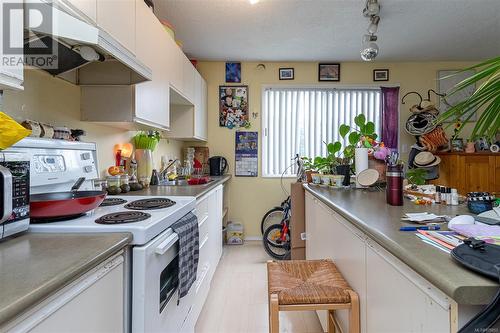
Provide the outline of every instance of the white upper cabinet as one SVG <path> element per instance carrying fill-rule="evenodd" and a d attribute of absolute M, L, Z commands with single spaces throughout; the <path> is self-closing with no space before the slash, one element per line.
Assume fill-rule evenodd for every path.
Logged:
<path fill-rule="evenodd" d="M 176 97 L 171 99 L 170 111 L 171 119 L 171 132 L 169 133 L 169 137 L 181 140 L 194 140 L 207 141 L 207 93 L 206 82 L 195 69 L 193 75 L 194 86 L 193 91 L 194 96 L 192 102 L 187 101 L 178 97 L 180 96 L 175 93 L 171 95 Z"/>
<path fill-rule="evenodd" d="M 188 58 L 183 54 L 182 55 L 183 77 L 183 81 L 182 92 L 185 97 L 194 104 L 195 102 L 195 74 L 196 70 Z"/>
<path fill-rule="evenodd" d="M 136 4 L 136 0 L 97 0 L 96 13 L 96 19 L 97 25 L 113 37 L 132 53 L 135 54 L 136 48 L 136 22 L 135 18 Z"/>
<path fill-rule="evenodd" d="M 78 12 L 79 16 L 85 16 L 85 19 L 91 23 L 95 23 L 97 19 L 97 0 L 63 0 L 63 2 L 67 4 Z"/>
<path fill-rule="evenodd" d="M 196 70 L 195 77 L 195 114 L 194 133 L 197 138 L 201 140 L 207 140 L 208 115 L 207 104 L 207 89 L 206 82 Z"/>
<path fill-rule="evenodd" d="M 171 87 L 179 93 L 182 93 L 183 87 L 183 70 L 184 72 L 183 60 L 185 56 L 174 40 L 170 36 L 164 41 L 168 48 L 170 57 L 167 65 L 170 75 L 170 83 Z"/>
<path fill-rule="evenodd" d="M 137 0 L 136 9 L 136 56 L 149 67 L 153 70 L 153 80 L 136 85 L 135 108 L 136 117 L 141 119 L 159 124 L 164 128 L 169 128 L 170 124 L 169 105 L 169 74 L 167 65 L 169 56 L 168 46 L 160 41 L 165 41 L 169 37 L 160 22 L 142 0 Z"/>
<path fill-rule="evenodd" d="M 0 17 L 2 17 L 2 24 L 0 24 L 0 90 L 7 89 L 23 90 L 23 41 L 23 14 L 22 0 L 0 0 Z M 12 9 L 6 12 L 6 4 L 12 4 Z M 5 17 L 9 21 L 3 21 Z M 8 34 L 7 38 L 3 37 Z"/>

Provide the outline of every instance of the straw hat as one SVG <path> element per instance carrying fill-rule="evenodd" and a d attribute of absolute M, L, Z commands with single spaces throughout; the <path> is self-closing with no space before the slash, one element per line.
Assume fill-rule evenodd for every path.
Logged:
<path fill-rule="evenodd" d="M 425 152 L 421 152 L 416 155 L 413 163 L 416 167 L 420 167 L 427 168 L 432 167 L 438 165 L 441 161 L 440 157 L 435 155 L 430 152 L 424 151 Z"/>

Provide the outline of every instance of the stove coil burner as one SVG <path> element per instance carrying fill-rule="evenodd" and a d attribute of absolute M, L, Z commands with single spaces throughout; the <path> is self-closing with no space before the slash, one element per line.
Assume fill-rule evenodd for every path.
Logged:
<path fill-rule="evenodd" d="M 106 198 L 100 205 L 100 207 L 104 207 L 111 206 L 120 205 L 126 203 L 127 203 L 127 201 L 123 199 L 119 198 Z"/>
<path fill-rule="evenodd" d="M 167 208 L 172 206 L 176 204 L 176 202 L 171 200 L 167 198 L 154 198 L 150 199 L 145 199 L 134 201 L 125 205 L 124 207 L 128 209 L 137 210 L 150 210 Z"/>
<path fill-rule="evenodd" d="M 135 212 L 123 211 L 125 212 L 120 212 L 104 215 L 94 221 L 99 224 L 119 224 L 139 222 L 147 219 L 151 217 L 151 215 L 147 213 L 141 212 Z"/>

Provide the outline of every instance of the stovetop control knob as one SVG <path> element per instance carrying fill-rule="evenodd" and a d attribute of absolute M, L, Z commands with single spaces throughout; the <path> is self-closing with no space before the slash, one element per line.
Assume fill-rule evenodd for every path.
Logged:
<path fill-rule="evenodd" d="M 93 166 L 89 165 L 90 166 L 85 166 L 84 169 L 85 172 L 88 173 L 92 172 L 93 170 Z"/>
<path fill-rule="evenodd" d="M 81 159 L 84 160 L 89 160 L 90 158 L 91 157 L 89 152 L 86 152 L 81 154 Z"/>

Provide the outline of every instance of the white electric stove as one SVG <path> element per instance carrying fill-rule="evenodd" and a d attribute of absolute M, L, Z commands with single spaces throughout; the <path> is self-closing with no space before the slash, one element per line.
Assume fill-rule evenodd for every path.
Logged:
<path fill-rule="evenodd" d="M 100 207 L 81 216 L 42 223 L 30 223 L 30 232 L 70 233 L 130 232 L 134 235 L 131 246 L 126 250 L 127 274 L 125 291 L 126 309 L 126 332 L 179 332 L 180 326 L 186 319 L 190 310 L 190 303 L 186 301 L 178 302 L 179 245 L 178 235 L 169 227 L 186 214 L 194 212 L 196 201 L 195 197 L 115 196 L 108 196 Z M 99 177 L 95 144 L 42 139 L 25 138 L 15 145 L 15 149 L 26 153 L 30 158 L 30 171 L 31 183 L 30 190 L 31 194 L 68 191 L 78 178 L 85 176 L 86 180 L 81 187 L 82 190 L 94 190 L 93 181 Z"/>
<path fill-rule="evenodd" d="M 34 232 L 61 233 L 85 233 L 108 232 L 129 232 L 133 234 L 133 239 L 132 244 L 139 245 L 146 244 L 161 233 L 167 229 L 174 223 L 188 213 L 195 209 L 195 197 L 178 197 L 172 196 L 157 198 L 142 196 L 108 196 L 103 203 L 105 205 L 113 201 L 117 203 L 116 205 L 102 206 L 82 216 L 71 219 L 63 220 L 57 220 L 40 223 L 31 223 L 29 230 Z M 173 205 L 166 208 L 158 208 L 150 209 L 138 207 L 134 209 L 127 208 L 127 205 L 137 202 L 153 202 L 168 199 Z"/>

